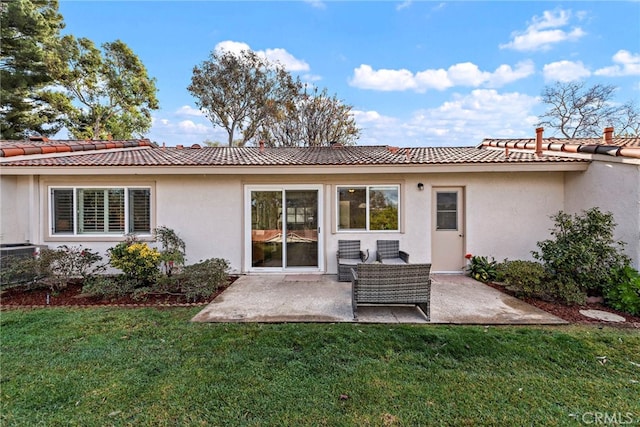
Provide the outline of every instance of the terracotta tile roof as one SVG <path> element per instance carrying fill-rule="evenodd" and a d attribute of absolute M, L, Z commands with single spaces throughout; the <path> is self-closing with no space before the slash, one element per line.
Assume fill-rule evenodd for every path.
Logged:
<path fill-rule="evenodd" d="M 2 166 L 45 166 L 58 167 L 81 166 L 87 167 L 126 166 L 260 166 L 378 165 L 472 164 L 573 162 L 582 160 L 558 156 L 537 156 L 533 153 L 512 152 L 507 158 L 501 150 L 487 150 L 474 147 L 427 147 L 401 148 L 382 146 L 350 146 L 345 147 L 287 148 L 229 147 L 181 148 L 155 148 L 141 150 L 117 151 L 98 151 L 71 156 L 53 156 L 2 162 Z"/>
<path fill-rule="evenodd" d="M 613 137 L 607 141 L 602 138 L 555 138 L 542 138 L 541 150 L 569 153 L 602 154 L 619 157 L 640 158 L 640 137 Z M 481 146 L 487 147 L 510 148 L 532 150 L 536 150 L 536 138 L 526 138 L 522 139 L 484 139 Z"/>
<path fill-rule="evenodd" d="M 157 146 L 148 139 L 132 140 L 103 140 L 99 141 L 85 140 L 50 140 L 46 138 L 38 137 L 25 141 L 16 141 L 0 140 L 0 157 L 7 157 L 56 153 L 87 151 L 106 150 L 122 148 L 140 147 L 147 146 L 151 147 Z"/>

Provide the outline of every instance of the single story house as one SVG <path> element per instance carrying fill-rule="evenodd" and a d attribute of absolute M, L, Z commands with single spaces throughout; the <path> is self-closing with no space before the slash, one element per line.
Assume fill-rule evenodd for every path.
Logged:
<path fill-rule="evenodd" d="M 616 238 L 626 241 L 626 251 L 637 269 L 640 265 L 640 138 L 613 138 L 609 128 L 602 138 L 568 139 L 544 138 L 540 128 L 530 139 L 487 139 L 477 146 L 449 147 L 333 146 L 314 148 L 159 146 L 147 140 L 121 141 L 50 141 L 45 138 L 0 142 L 0 240 L 1 244 L 82 245 L 104 253 L 131 232 L 148 239 L 156 226 L 166 226 L 176 231 L 186 242 L 188 263 L 215 257 L 228 259 L 234 273 L 313 273 L 336 274 L 337 241 L 357 239 L 374 260 L 377 239 L 398 240 L 412 263 L 430 262 L 434 272 L 459 272 L 465 268 L 467 253 L 503 259 L 530 259 L 537 242 L 548 238 L 553 223 L 550 216 L 561 210 L 573 213 L 595 206 L 613 213 L 617 222 Z"/>

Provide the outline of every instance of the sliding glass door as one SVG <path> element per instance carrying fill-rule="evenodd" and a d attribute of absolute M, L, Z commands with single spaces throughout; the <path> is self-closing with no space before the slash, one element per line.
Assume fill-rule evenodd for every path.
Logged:
<path fill-rule="evenodd" d="M 248 188 L 246 192 L 250 210 L 247 214 L 250 219 L 249 234 L 250 238 L 249 247 L 250 270 L 273 269 L 278 270 L 295 269 L 318 270 L 320 265 L 319 258 L 319 203 L 320 189 L 295 186 L 285 186 L 278 188 L 257 186 Z"/>

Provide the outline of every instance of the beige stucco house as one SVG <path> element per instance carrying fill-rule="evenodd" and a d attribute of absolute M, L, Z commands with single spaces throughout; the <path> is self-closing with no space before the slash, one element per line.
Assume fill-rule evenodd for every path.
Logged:
<path fill-rule="evenodd" d="M 465 253 L 490 256 L 496 259 L 530 259 L 538 241 L 548 238 L 552 214 L 562 210 L 573 213 L 595 206 L 613 212 L 618 225 L 616 237 L 627 242 L 626 250 L 637 269 L 640 265 L 640 139 L 611 137 L 571 140 L 543 138 L 541 129 L 535 138 L 514 140 L 488 139 L 474 147 L 446 147 L 334 146 L 321 148 L 209 147 L 160 147 L 148 141 L 47 141 L 0 142 L 1 205 L 0 240 L 2 244 L 84 245 L 104 253 L 131 232 L 145 239 L 157 225 L 172 228 L 186 241 L 188 263 L 217 256 L 228 260 L 235 273 L 283 272 L 337 274 L 336 253 L 339 239 L 357 239 L 374 260 L 377 239 L 400 240 L 400 248 L 410 254 L 410 262 L 430 262 L 436 272 L 459 272 L 465 267 Z"/>

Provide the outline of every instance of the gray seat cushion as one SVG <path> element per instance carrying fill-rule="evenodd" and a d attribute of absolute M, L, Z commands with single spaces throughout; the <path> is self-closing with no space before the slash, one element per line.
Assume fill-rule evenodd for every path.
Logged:
<path fill-rule="evenodd" d="M 338 264 L 349 265 L 356 265 L 362 263 L 361 259 L 359 258 L 355 259 L 351 258 L 339 258 L 338 260 Z"/>
<path fill-rule="evenodd" d="M 402 259 L 398 257 L 399 258 L 383 258 L 381 261 L 382 264 L 406 264 L 406 262 Z"/>

